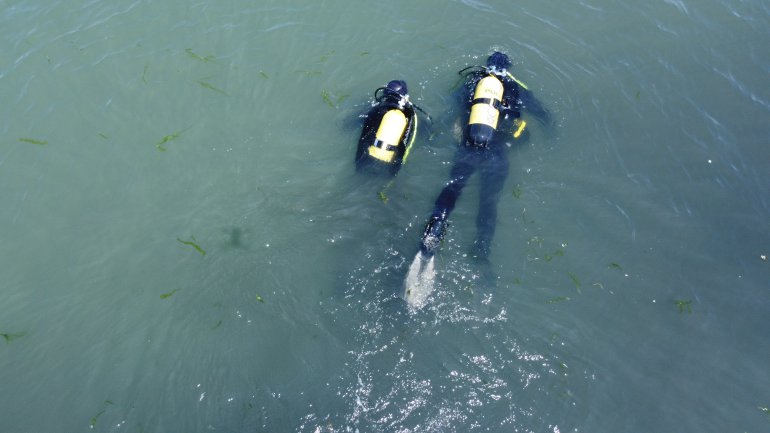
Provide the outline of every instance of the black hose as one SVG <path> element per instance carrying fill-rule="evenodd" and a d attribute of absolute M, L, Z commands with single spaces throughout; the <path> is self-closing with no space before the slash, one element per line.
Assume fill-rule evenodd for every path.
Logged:
<path fill-rule="evenodd" d="M 425 115 L 427 119 L 431 124 L 432 126 L 432 119 L 430 115 L 424 110 L 420 107 L 415 104 L 411 104 L 413 107 Z"/>
<path fill-rule="evenodd" d="M 374 93 L 374 97 L 377 102 L 381 102 L 381 101 L 388 93 L 393 96 L 400 98 L 404 97 L 403 96 L 397 92 L 387 87 L 381 87 L 376 89 Z M 382 94 L 378 96 L 378 93 L 382 90 Z"/>
<path fill-rule="evenodd" d="M 469 66 L 459 71 L 458 72 L 459 75 L 464 75 L 465 72 L 471 69 L 475 68 L 477 69 L 468 73 L 470 73 L 478 71 L 486 70 L 487 68 L 483 66 L 473 65 L 471 66 Z"/>

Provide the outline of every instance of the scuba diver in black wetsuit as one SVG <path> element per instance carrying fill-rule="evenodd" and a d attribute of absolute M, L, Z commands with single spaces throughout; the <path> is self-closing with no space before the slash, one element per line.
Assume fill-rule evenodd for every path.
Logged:
<path fill-rule="evenodd" d="M 386 169 L 390 175 L 395 175 L 406 161 L 416 134 L 417 122 L 416 110 L 423 111 L 418 107 L 410 102 L 406 83 L 401 80 L 394 80 L 389 82 L 387 86 L 376 89 L 375 96 L 377 103 L 366 115 L 355 158 L 357 171 L 367 167 L 372 167 L 376 170 Z"/>
<path fill-rule="evenodd" d="M 506 54 L 495 52 L 488 58 L 486 66 L 467 68 L 459 72 L 467 74 L 464 89 L 469 118 L 463 134 L 462 142 L 456 153 L 448 182 L 436 200 L 434 209 L 424 229 L 420 249 L 424 258 L 432 258 L 446 231 L 447 219 L 470 176 L 478 170 L 480 174 L 480 202 L 476 221 L 477 233 L 474 245 L 474 255 L 483 260 L 487 259 L 495 230 L 498 200 L 509 170 L 507 149 L 511 146 L 510 142 L 520 138 L 526 126 L 526 122 L 520 118 L 522 107 L 545 125 L 551 125 L 551 114 L 541 105 L 524 84 L 510 74 L 511 61 Z"/>

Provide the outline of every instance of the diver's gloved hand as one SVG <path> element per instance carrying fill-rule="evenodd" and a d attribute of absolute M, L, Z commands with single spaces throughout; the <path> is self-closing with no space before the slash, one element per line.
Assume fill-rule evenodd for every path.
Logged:
<path fill-rule="evenodd" d="M 426 257 L 430 257 L 434 255 L 435 251 L 437 250 L 446 231 L 447 222 L 445 218 L 437 216 L 432 216 L 425 227 L 420 248 L 421 253 Z"/>

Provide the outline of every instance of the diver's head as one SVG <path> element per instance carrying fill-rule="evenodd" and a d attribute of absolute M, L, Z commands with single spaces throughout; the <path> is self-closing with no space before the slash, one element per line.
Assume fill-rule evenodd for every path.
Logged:
<path fill-rule="evenodd" d="M 486 66 L 489 71 L 495 74 L 500 75 L 504 75 L 511 66 L 512 64 L 509 58 L 506 54 L 496 51 L 488 57 Z"/>
<path fill-rule="evenodd" d="M 397 103 L 402 108 L 409 104 L 409 97 L 405 81 L 401 80 L 392 80 L 383 88 L 377 89 L 383 91 L 380 99 L 375 92 L 375 97 L 379 102 L 383 98 L 391 102 Z"/>
<path fill-rule="evenodd" d="M 388 83 L 386 87 L 390 90 L 394 92 L 403 97 L 407 96 L 408 92 L 406 83 L 401 80 L 393 80 Z"/>

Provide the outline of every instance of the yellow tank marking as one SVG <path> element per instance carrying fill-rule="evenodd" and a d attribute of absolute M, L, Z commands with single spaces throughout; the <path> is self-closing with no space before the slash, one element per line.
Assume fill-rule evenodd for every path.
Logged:
<path fill-rule="evenodd" d="M 406 148 L 404 155 L 402 159 L 402 164 L 405 163 L 409 154 L 416 137 L 417 133 L 418 119 L 418 117 L 415 112 L 414 119 L 414 121 L 411 133 L 412 133 L 412 135 L 410 140 Z"/>
<path fill-rule="evenodd" d="M 517 120 L 518 127 L 514 130 L 513 135 L 514 138 L 519 138 L 523 132 L 526 126 L 526 121 L 522 120 Z"/>

